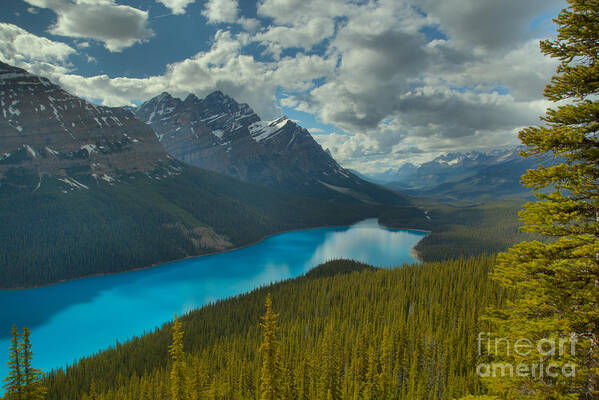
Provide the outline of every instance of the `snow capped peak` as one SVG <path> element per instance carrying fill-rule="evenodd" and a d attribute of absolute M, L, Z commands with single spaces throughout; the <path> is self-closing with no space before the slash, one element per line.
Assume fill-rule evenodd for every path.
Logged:
<path fill-rule="evenodd" d="M 158 102 L 162 102 L 162 101 L 171 99 L 173 97 L 167 92 L 165 91 L 160 94 L 160 95 L 155 98 L 157 101 Z"/>
<path fill-rule="evenodd" d="M 259 121 L 254 123 L 249 126 L 250 133 L 252 137 L 256 142 L 260 142 L 264 140 L 269 139 L 275 136 L 279 133 L 284 126 L 290 121 L 287 117 L 283 116 L 273 121 Z"/>
<path fill-rule="evenodd" d="M 157 118 L 161 118 L 164 114 L 169 114 L 174 111 L 177 106 L 181 101 L 173 97 L 167 92 L 163 92 L 158 96 L 153 98 L 143 103 L 136 111 L 136 115 L 140 116 L 137 111 L 147 109 L 151 110 L 149 116 L 145 122 L 149 124 L 153 122 Z"/>

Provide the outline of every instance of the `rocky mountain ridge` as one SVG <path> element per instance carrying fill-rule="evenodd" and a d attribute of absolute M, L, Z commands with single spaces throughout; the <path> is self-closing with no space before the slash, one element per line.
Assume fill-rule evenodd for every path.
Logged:
<path fill-rule="evenodd" d="M 140 172 L 148 173 L 166 165 L 171 173 L 177 173 L 176 168 L 170 163 L 168 154 L 164 150 L 149 127 L 135 118 L 133 114 L 123 109 L 98 106 L 70 94 L 47 79 L 29 73 L 22 69 L 0 62 L 0 184 L 26 188 L 28 179 L 16 179 L 25 175 L 38 177 L 36 188 L 42 184 L 43 177 L 53 177 L 63 182 L 65 190 L 85 189 L 86 185 L 78 180 L 76 175 L 89 175 L 95 179 L 110 183 L 115 182 L 123 174 Z"/>
<path fill-rule="evenodd" d="M 441 155 L 430 161 L 417 166 L 410 163 L 406 163 L 398 167 L 392 168 L 377 174 L 367 175 L 374 181 L 381 182 L 396 188 L 411 189 L 424 189 L 460 181 L 475 175 L 489 167 L 514 162 L 520 162 L 522 158 L 518 153 L 522 148 L 517 147 L 508 149 L 498 149 L 488 152 L 473 151 L 469 152 L 453 152 Z M 524 162 L 524 164 L 534 164 L 534 162 Z"/>
<path fill-rule="evenodd" d="M 330 200 L 344 199 L 348 198 L 365 202 L 378 203 L 400 201 L 391 193 L 382 188 L 364 181 L 338 164 L 313 138 L 307 130 L 284 116 L 272 121 L 264 121 L 246 104 L 239 103 L 218 90 L 201 99 L 191 93 L 183 101 L 165 92 L 142 104 L 135 112 L 137 117 L 151 126 L 169 154 L 184 162 L 235 177 L 248 182 L 264 185 L 290 193 Z"/>

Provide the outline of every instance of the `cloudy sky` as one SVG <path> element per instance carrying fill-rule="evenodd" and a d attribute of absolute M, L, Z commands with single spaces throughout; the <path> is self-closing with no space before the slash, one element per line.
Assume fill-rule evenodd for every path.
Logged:
<path fill-rule="evenodd" d="M 138 104 L 164 91 L 180 97 L 192 92 L 201 97 L 218 88 L 241 102 L 247 102 L 265 120 L 284 114 L 304 125 L 345 166 L 372 173 L 410 161 L 418 163 L 448 151 L 485 150 L 517 144 L 518 129 L 535 123 L 548 105 L 543 99 L 542 90 L 555 69 L 555 62 L 539 54 L 538 39 L 555 37 L 555 27 L 551 21 L 565 5 L 565 0 L 138 0 L 3 0 L 0 15 L 0 60 L 46 76 L 73 93 L 101 104 L 113 106 Z"/>

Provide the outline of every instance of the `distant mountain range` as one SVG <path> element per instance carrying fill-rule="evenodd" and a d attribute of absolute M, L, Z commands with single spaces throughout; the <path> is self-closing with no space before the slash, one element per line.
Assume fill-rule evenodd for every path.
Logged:
<path fill-rule="evenodd" d="M 517 147 L 511 149 L 488 152 L 449 153 L 436 158 L 419 166 L 407 163 L 397 168 L 390 169 L 378 174 L 363 176 L 374 182 L 380 183 L 393 190 L 414 196 L 431 197 L 446 200 L 475 199 L 495 199 L 502 196 L 515 195 L 529 195 L 531 191 L 520 184 L 521 176 L 529 169 L 534 168 L 540 164 L 550 164 L 551 160 L 546 157 L 537 158 L 533 157 L 525 158 L 519 155 L 523 147 Z"/>
<path fill-rule="evenodd" d="M 167 154 L 158 139 L 175 153 L 194 143 L 166 129 L 172 122 L 146 125 L 126 109 L 97 106 L 70 94 L 48 80 L 4 63 L 0 63 L 0 225 L 0 287 L 26 287 L 95 274 L 124 271 L 184 257 L 227 249 L 256 241 L 271 233 L 310 226 L 342 224 L 377 215 L 389 204 L 408 204 L 405 197 L 363 181 L 342 169 L 319 147 L 315 149 L 305 131 L 289 121 L 263 123 L 245 106 L 237 104 L 218 92 L 203 102 L 193 96 L 187 99 L 188 114 L 177 111 L 177 120 L 190 119 L 179 129 L 194 138 L 192 128 L 204 136 L 198 148 L 212 147 L 214 164 L 228 149 L 240 159 L 265 156 L 264 143 L 284 143 L 292 151 L 315 151 L 314 162 L 327 168 L 321 175 L 307 166 L 302 169 L 300 160 L 284 153 L 301 172 L 294 175 L 293 169 L 281 167 L 280 175 L 274 172 L 253 173 L 250 161 L 230 164 L 252 177 L 267 177 L 273 185 L 284 188 L 288 179 L 299 185 L 305 177 L 311 198 L 286 193 L 188 165 Z M 179 104 L 165 95 L 145 105 L 156 104 L 155 115 L 145 121 L 157 121 L 169 116 L 167 104 Z M 203 107 L 207 110 L 217 109 L 219 114 L 202 125 L 193 123 Z M 236 120 L 228 113 L 248 116 L 253 122 Z M 208 154 L 189 151 L 189 160 Z M 235 140 L 234 135 L 249 132 L 250 138 Z M 328 181 L 324 172 L 340 176 Z M 267 166 L 284 164 L 281 157 Z M 213 132 L 222 129 L 222 138 Z"/>
<path fill-rule="evenodd" d="M 464 153 L 455 152 L 442 155 L 430 161 L 417 166 L 410 163 L 406 163 L 398 167 L 392 168 L 377 174 L 367 175 L 373 180 L 406 188 L 413 189 L 431 188 L 438 185 L 451 182 L 456 182 L 462 179 L 472 176 L 490 166 L 521 159 L 518 153 L 520 147 L 504 150 L 496 150 L 488 153 L 475 151 Z"/>
<path fill-rule="evenodd" d="M 249 182 L 263 185 L 290 193 L 329 200 L 346 200 L 350 198 L 368 203 L 390 203 L 397 204 L 404 201 L 389 191 L 365 181 L 339 165 L 313 138 L 307 130 L 285 117 L 270 121 L 264 121 L 246 104 L 241 104 L 217 90 L 201 100 L 192 93 L 183 100 L 173 97 L 166 92 L 144 103 L 134 111 L 137 117 L 152 127 L 166 150 L 174 157 L 187 163 L 218 172 Z"/>

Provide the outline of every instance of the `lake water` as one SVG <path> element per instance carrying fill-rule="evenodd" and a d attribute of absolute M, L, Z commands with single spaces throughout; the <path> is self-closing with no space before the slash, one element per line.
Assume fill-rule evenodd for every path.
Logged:
<path fill-rule="evenodd" d="M 212 301 L 249 291 L 258 286 L 298 276 L 324 261 L 337 258 L 349 258 L 382 267 L 389 267 L 417 261 L 411 253 L 412 247 L 426 235 L 422 231 L 392 230 L 379 226 L 376 220 L 366 220 L 348 227 L 322 228 L 284 233 L 269 238 L 252 246 L 228 252 L 163 264 L 159 267 L 113 275 L 88 278 L 35 289 L 0 292 L 0 380 L 6 377 L 10 329 L 13 324 L 30 327 L 34 356 L 33 366 L 46 371 L 69 364 L 82 356 L 93 354 L 114 344 L 151 330 L 172 318 L 175 312 L 183 313 Z"/>

